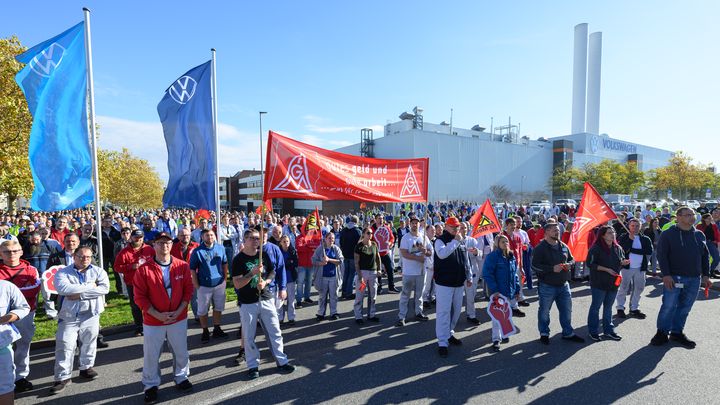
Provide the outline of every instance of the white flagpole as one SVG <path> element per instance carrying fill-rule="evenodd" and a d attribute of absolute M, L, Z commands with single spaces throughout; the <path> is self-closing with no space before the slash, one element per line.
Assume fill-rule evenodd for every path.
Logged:
<path fill-rule="evenodd" d="M 216 71 L 216 52 L 215 48 L 211 48 L 212 59 L 211 66 L 212 73 L 211 71 L 212 112 L 213 118 L 212 117 L 213 126 L 215 163 L 214 174 L 214 178 L 217 185 L 214 187 L 216 208 L 216 224 L 218 233 L 217 237 L 220 238 L 219 234 L 220 230 L 221 216 L 221 211 L 219 191 L 220 180 L 219 175 L 219 157 L 218 148 L 217 121 Z"/>
<path fill-rule="evenodd" d="M 260 239 L 259 260 L 259 264 L 262 265 L 262 249 L 264 238 L 264 214 L 265 208 L 264 201 L 265 203 L 264 175 L 268 174 L 264 173 L 263 152 L 262 154 L 263 143 L 262 116 L 268 112 L 260 111 L 259 114 L 259 128 L 260 150 L 260 158 L 261 180 L 261 210 L 260 208 L 261 217 L 259 223 L 261 224 L 260 229 Z"/>
<path fill-rule="evenodd" d="M 90 23 L 90 10 L 83 7 L 85 23 L 85 46 L 86 54 L 87 74 L 88 96 L 89 100 L 88 111 L 88 116 L 90 131 L 90 136 L 92 151 L 92 156 L 95 199 L 96 228 L 96 232 L 98 251 L 98 263 L 101 268 L 104 268 L 103 264 L 102 230 L 101 226 L 102 218 L 102 214 L 100 200 L 100 190 L 97 151 L 94 90 L 92 58 L 92 53 Z"/>

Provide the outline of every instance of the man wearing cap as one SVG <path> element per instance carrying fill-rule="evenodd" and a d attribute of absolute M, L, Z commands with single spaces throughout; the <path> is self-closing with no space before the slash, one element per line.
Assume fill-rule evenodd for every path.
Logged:
<path fill-rule="evenodd" d="M 155 255 L 154 249 L 150 246 L 144 243 L 144 232 L 138 229 L 133 231 L 132 230 L 130 243 L 124 249 L 119 252 L 115 262 L 115 266 L 118 272 L 122 274 L 127 287 L 130 305 L 135 327 L 135 336 L 143 336 L 143 315 L 134 298 L 134 289 L 133 285 L 135 273 L 139 267 L 152 260 Z"/>
<path fill-rule="evenodd" d="M 400 249 L 402 264 L 402 277 L 403 286 L 399 301 L 399 317 L 396 326 L 405 326 L 405 319 L 408 309 L 408 302 L 410 298 L 410 294 L 414 293 L 414 301 L 415 319 L 421 321 L 427 321 L 428 317 L 423 312 L 422 294 L 424 287 L 424 282 L 423 267 L 427 256 L 432 255 L 432 246 L 424 233 L 418 233 L 419 223 L 419 219 L 415 217 L 410 219 L 410 231 L 403 236 L 400 243 Z"/>
<path fill-rule="evenodd" d="M 166 339 L 173 358 L 173 374 L 176 387 L 182 391 L 192 390 L 192 385 L 188 379 L 189 373 L 189 354 L 187 348 L 187 308 L 193 292 L 193 278 L 187 263 L 172 257 L 170 253 L 172 246 L 172 238 L 168 233 L 162 232 L 156 235 L 153 241 L 154 256 L 138 268 L 134 279 L 135 301 L 142 311 L 144 336 L 143 343 L 143 364 L 142 381 L 145 393 L 145 402 L 154 403 L 157 399 L 157 391 L 161 383 L 160 358 Z"/>
<path fill-rule="evenodd" d="M 271 348 L 279 370 L 288 373 L 293 372 L 296 368 L 290 364 L 286 355 L 283 350 L 283 341 L 272 290 L 269 289 L 269 284 L 275 280 L 275 270 L 271 261 L 266 254 L 262 256 L 262 263 L 259 254 L 261 246 L 260 233 L 254 229 L 247 229 L 244 234 L 245 243 L 243 249 L 233 258 L 232 267 L 232 279 L 240 305 L 241 328 L 243 343 L 246 353 L 246 363 L 248 367 L 248 375 L 250 379 L 255 379 L 260 376 L 258 367 L 260 354 L 255 342 L 257 323 L 261 323 L 266 334 L 268 344 Z"/>
<path fill-rule="evenodd" d="M 562 329 L 562 340 L 583 343 L 584 339 L 575 334 L 571 324 L 572 303 L 569 284 L 570 276 L 570 268 L 575 261 L 568 246 L 560 240 L 560 232 L 557 222 L 548 222 L 544 227 L 545 236 L 543 241 L 539 243 L 534 251 L 532 261 L 532 269 L 538 276 L 538 295 L 539 299 L 538 312 L 538 326 L 540 334 L 540 342 L 546 345 L 550 343 L 549 337 L 550 333 L 550 309 L 554 301 L 557 305 Z"/>
<path fill-rule="evenodd" d="M 200 343 L 208 343 L 210 339 L 210 334 L 208 326 L 208 314 L 211 302 L 213 306 L 213 338 L 225 338 L 229 336 L 221 329 L 222 313 L 225 307 L 226 296 L 225 292 L 228 269 L 228 261 L 225 248 L 217 243 L 214 231 L 207 229 L 202 231 L 202 239 L 203 243 L 193 250 L 189 263 L 191 271 L 193 285 L 197 291 L 198 313 L 203 330 Z"/>
<path fill-rule="evenodd" d="M 96 378 L 99 374 L 93 370 L 97 349 L 97 341 L 100 325 L 100 315 L 104 310 L 104 297 L 109 291 L 109 282 L 107 274 L 103 269 L 92 264 L 93 252 L 90 247 L 80 247 L 75 250 L 73 257 L 73 264 L 66 267 L 57 272 L 55 278 L 55 286 L 58 293 L 62 298 L 62 305 L 58 313 L 59 318 L 56 336 L 54 383 L 50 390 L 51 394 L 60 393 L 71 381 L 75 350 L 78 340 L 80 343 L 80 355 L 79 359 L 80 377 L 89 380 Z"/>
<path fill-rule="evenodd" d="M 436 285 L 436 334 L 438 341 L 438 352 L 441 357 L 448 357 L 448 344 L 461 345 L 461 341 L 453 336 L 455 326 L 460 316 L 464 291 L 464 286 L 470 287 L 472 283 L 472 275 L 469 264 L 467 251 L 464 238 L 459 231 L 460 223 L 456 217 L 449 217 L 445 223 L 444 232 L 435 240 L 434 251 L 434 278 Z"/>

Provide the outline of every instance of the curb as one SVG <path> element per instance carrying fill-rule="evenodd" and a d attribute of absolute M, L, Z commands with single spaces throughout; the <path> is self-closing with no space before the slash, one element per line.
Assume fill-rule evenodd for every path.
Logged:
<path fill-rule="evenodd" d="M 127 324 L 125 325 L 119 325 L 106 327 L 101 329 L 100 332 L 103 336 L 110 336 L 133 331 L 135 326 L 131 324 Z M 49 338 L 45 339 L 31 342 L 30 349 L 31 350 L 41 349 L 55 347 L 56 338 Z M 237 302 L 233 300 L 231 301 L 227 301 L 225 305 L 225 309 L 237 307 Z M 191 320 L 191 315 L 187 318 Z M 189 315 L 191 314 L 189 311 Z"/>

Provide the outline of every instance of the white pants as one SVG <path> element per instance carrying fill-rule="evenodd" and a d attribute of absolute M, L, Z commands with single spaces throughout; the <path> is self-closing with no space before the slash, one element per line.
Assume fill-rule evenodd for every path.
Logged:
<path fill-rule="evenodd" d="M 354 303 L 354 313 L 355 319 L 362 319 L 363 302 L 366 292 L 368 295 L 368 306 L 369 310 L 368 314 L 368 318 L 374 317 L 376 313 L 376 308 L 375 303 L 377 291 L 376 285 L 377 285 L 376 281 L 377 277 L 376 272 L 372 270 L 361 270 L 357 276 L 355 300 Z M 359 280 L 360 276 L 365 281 L 366 285 L 365 291 L 360 291 L 361 280 Z"/>
<path fill-rule="evenodd" d="M 13 354 L 12 345 L 5 348 L 0 348 L 0 396 L 14 391 L 15 385 L 15 367 L 13 361 Z"/>
<path fill-rule="evenodd" d="M 622 269 L 621 271 L 622 281 L 617 293 L 616 306 L 617 310 L 625 310 L 626 297 L 632 281 L 633 287 L 630 302 L 630 310 L 638 310 L 640 298 L 645 286 L 645 273 L 639 269 L 634 269 Z"/>
<path fill-rule="evenodd" d="M 424 275 L 403 275 L 402 281 L 403 285 L 399 300 L 399 319 L 405 320 L 408 310 L 408 304 L 411 292 L 413 293 L 414 310 L 416 315 L 420 315 L 423 313 L 422 294 L 424 283 Z"/>
<path fill-rule="evenodd" d="M 210 308 L 210 304 L 212 303 L 214 311 L 222 312 L 225 308 L 226 294 L 226 283 L 222 282 L 218 286 L 212 287 L 208 287 L 200 286 L 197 291 L 197 300 L 198 316 L 207 316 Z"/>
<path fill-rule="evenodd" d="M 73 369 L 74 353 L 78 339 L 81 344 L 80 348 L 79 367 L 80 370 L 85 370 L 93 367 L 96 355 L 97 338 L 99 331 L 99 314 L 93 316 L 89 313 L 85 314 L 81 314 L 74 320 L 59 319 L 58 324 L 56 335 L 55 364 L 54 373 L 55 381 L 62 381 L 71 378 Z"/>
<path fill-rule="evenodd" d="M 35 332 L 35 322 L 34 324 L 35 311 L 30 311 L 28 315 L 22 319 L 14 323 L 15 326 L 21 334 L 21 338 L 15 342 L 14 358 L 15 370 L 15 381 L 28 377 L 30 369 L 30 354 L 29 356 L 31 342 Z"/>
<path fill-rule="evenodd" d="M 317 315 L 324 316 L 326 311 L 327 297 L 329 295 L 330 316 L 331 315 L 337 314 L 338 286 L 338 282 L 336 277 L 321 277 L 317 282 L 319 287 L 319 293 L 318 310 Z"/>
<path fill-rule="evenodd" d="M 464 288 L 465 298 L 465 310 L 467 318 L 476 318 L 475 300 L 477 293 L 478 283 L 480 270 L 474 270 L 473 275 L 472 286 L 468 288 L 466 284 Z"/>
<path fill-rule="evenodd" d="M 422 294 L 422 299 L 425 301 L 432 301 L 432 299 L 435 299 L 435 285 L 433 280 L 434 272 L 433 268 L 426 268 L 424 278 L 424 286 Z"/>
<path fill-rule="evenodd" d="M 296 282 L 289 282 L 286 287 L 287 289 L 287 299 L 283 301 L 277 298 L 276 307 L 278 311 L 278 317 L 280 321 L 284 320 L 286 311 L 283 302 L 287 305 L 287 312 L 288 320 L 295 320 L 295 306 L 296 302 L 295 298 L 296 288 Z"/>
<path fill-rule="evenodd" d="M 273 300 L 264 300 L 250 304 L 242 303 L 240 310 L 242 334 L 246 356 L 246 363 L 249 369 L 258 368 L 260 355 L 259 350 L 256 345 L 255 340 L 256 329 L 258 320 L 261 322 L 277 364 L 278 366 L 282 366 L 288 363 L 287 357 L 283 351 L 283 339 L 281 334 L 277 312 Z"/>
<path fill-rule="evenodd" d="M 436 285 L 436 334 L 439 347 L 447 347 L 449 338 L 453 335 L 455 327 L 460 316 L 462 306 L 464 287 L 449 287 Z"/>
<path fill-rule="evenodd" d="M 158 387 L 161 383 L 160 357 L 162 353 L 165 340 L 167 340 L 169 348 L 173 357 L 174 382 L 177 384 L 187 379 L 190 374 L 189 361 L 189 355 L 187 347 L 187 320 L 183 320 L 169 325 L 157 326 L 143 325 L 143 332 L 144 336 L 143 343 L 143 362 L 142 383 L 145 390 L 154 387 Z"/>

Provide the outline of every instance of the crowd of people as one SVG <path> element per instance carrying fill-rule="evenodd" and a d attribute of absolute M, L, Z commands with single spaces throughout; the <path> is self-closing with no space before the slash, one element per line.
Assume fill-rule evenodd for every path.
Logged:
<path fill-rule="evenodd" d="M 576 263 L 567 244 L 574 222 L 574 207 L 557 207 L 557 212 L 533 213 L 524 205 L 506 205 L 495 209 L 502 223 L 502 231 L 473 238 L 469 219 L 480 204 L 465 202 L 397 206 L 394 215 L 379 209 L 317 218 L 265 213 L 224 212 L 219 220 L 190 210 L 129 211 L 109 210 L 101 214 L 99 237 L 93 211 L 83 210 L 55 213 L 9 213 L 0 215 L 0 388 L 0 403 L 12 399 L 15 392 L 31 391 L 29 353 L 37 307 L 41 305 L 46 317 L 57 320 L 53 394 L 60 394 L 72 380 L 74 355 L 79 351 L 79 378 L 91 380 L 99 375 L 93 368 L 98 347 L 108 347 L 100 332 L 100 319 L 113 274 L 115 291 L 128 297 L 134 326 L 134 335 L 143 339 L 142 383 L 146 403 L 157 402 L 160 379 L 159 359 L 166 340 L 173 355 L 173 376 L 178 390 L 191 391 L 188 336 L 189 313 L 202 329 L 200 344 L 229 337 L 222 327 L 228 281 L 236 292 L 241 331 L 236 363 L 246 365 L 249 378 L 259 378 L 259 351 L 254 339 L 260 323 L 280 372 L 290 373 L 295 370 L 284 351 L 282 328 L 294 326 L 297 310 L 313 304 L 311 286 L 318 292 L 316 322 L 339 320 L 338 300 L 352 300 L 355 323 L 380 322 L 374 303 L 379 293 L 399 294 L 396 328 L 410 321 L 428 322 L 427 309 L 434 306 L 438 356 L 448 357 L 450 347 L 463 344 L 454 332 L 464 310 L 467 323 L 479 325 L 477 295 L 491 301 L 501 296 L 508 299 L 513 317 L 524 317 L 530 304 L 524 293 L 536 289 L 539 342 L 550 345 L 550 308 L 557 305 L 563 341 L 582 343 L 586 339 L 576 334 L 571 322 L 572 300 L 569 281 L 589 278 L 592 300 L 587 318 L 589 339 L 621 341 L 613 325 L 613 305 L 616 317 L 646 318 L 639 306 L 647 275 L 663 277 L 663 299 L 652 344 L 662 345 L 671 340 L 690 348 L 696 344 L 683 333 L 685 322 L 701 287 L 710 288 L 710 276 L 718 276 L 720 208 L 700 214 L 684 206 L 671 215 L 668 209 L 650 209 L 638 215 L 621 213 L 617 219 L 594 229 L 586 261 Z M 492 346 L 498 352 L 509 340 L 497 320 L 491 321 Z M 42 284 L 42 275 L 55 268 L 54 291 Z M 401 285 L 395 275 L 402 274 Z"/>

